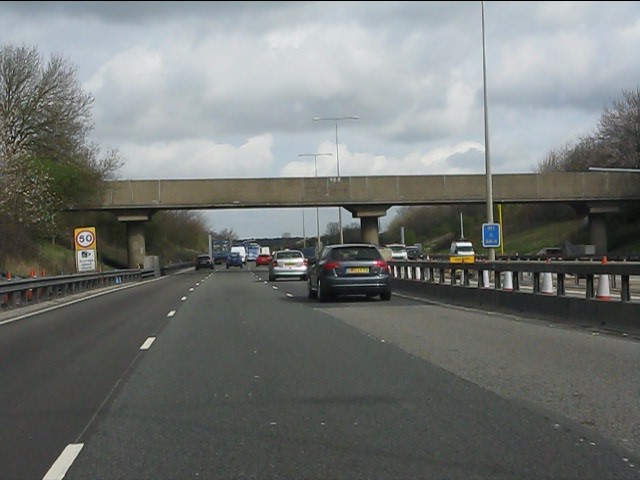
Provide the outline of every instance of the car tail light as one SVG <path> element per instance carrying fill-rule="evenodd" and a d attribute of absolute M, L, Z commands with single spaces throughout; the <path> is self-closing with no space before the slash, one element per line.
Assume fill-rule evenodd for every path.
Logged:
<path fill-rule="evenodd" d="M 388 264 L 384 261 L 380 260 L 376 260 L 375 262 L 374 260 L 374 265 L 378 267 L 384 272 L 389 272 L 389 268 Z"/>
<path fill-rule="evenodd" d="M 278 264 L 277 260 L 274 260 L 270 263 L 272 263 L 272 266 L 277 267 L 278 265 Z"/>
<path fill-rule="evenodd" d="M 308 266 L 308 259 L 306 258 L 303 259 L 303 264 L 304 266 Z"/>
<path fill-rule="evenodd" d="M 340 267 L 340 263 L 335 261 L 331 262 L 328 262 L 323 265 L 323 270 L 333 270 Z"/>

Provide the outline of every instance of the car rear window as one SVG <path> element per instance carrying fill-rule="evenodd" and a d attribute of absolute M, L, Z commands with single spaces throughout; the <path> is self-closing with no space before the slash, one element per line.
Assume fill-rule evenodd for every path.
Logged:
<path fill-rule="evenodd" d="M 303 258 L 303 254 L 300 252 L 294 251 L 290 251 L 292 252 L 281 252 L 277 254 L 277 258 L 280 259 L 286 259 Z"/>
<path fill-rule="evenodd" d="M 368 247 L 345 247 L 343 248 L 337 248 L 332 250 L 331 255 L 331 259 L 336 260 L 348 261 L 367 260 L 381 260 L 382 258 L 381 254 L 376 248 Z"/>

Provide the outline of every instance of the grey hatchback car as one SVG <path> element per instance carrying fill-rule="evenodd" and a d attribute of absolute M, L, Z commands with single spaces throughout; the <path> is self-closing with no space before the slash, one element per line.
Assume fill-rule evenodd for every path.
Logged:
<path fill-rule="evenodd" d="M 308 292 L 309 298 L 318 298 L 322 303 L 333 297 L 351 295 L 364 295 L 368 297 L 380 296 L 381 300 L 389 301 L 391 297 L 391 291 L 389 267 L 378 248 L 374 244 L 341 244 L 325 246 L 316 263 L 309 269 L 308 278 Z"/>

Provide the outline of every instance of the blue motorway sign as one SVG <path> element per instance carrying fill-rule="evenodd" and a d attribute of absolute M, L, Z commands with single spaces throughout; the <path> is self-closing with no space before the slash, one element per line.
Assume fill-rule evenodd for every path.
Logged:
<path fill-rule="evenodd" d="M 500 224 L 496 223 L 483 223 L 482 226 L 482 246 L 486 248 L 495 248 L 500 247 L 500 241 L 501 237 L 500 232 Z"/>

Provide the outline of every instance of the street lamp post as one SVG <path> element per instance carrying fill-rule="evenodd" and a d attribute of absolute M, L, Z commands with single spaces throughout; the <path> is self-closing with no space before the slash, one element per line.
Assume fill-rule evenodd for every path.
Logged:
<path fill-rule="evenodd" d="M 492 186 L 492 181 L 490 157 L 489 137 L 488 116 L 486 71 L 485 32 L 484 9 L 484 1 L 481 2 L 482 10 L 482 41 L 483 63 L 483 88 L 484 92 L 483 101 L 484 111 L 485 157 L 486 179 L 486 194 L 487 198 L 486 203 L 487 219 L 487 223 L 492 224 L 493 222 L 493 209 Z M 489 248 L 489 261 L 495 261 L 495 252 L 494 248 Z"/>
<path fill-rule="evenodd" d="M 332 153 L 315 153 L 313 154 L 299 154 L 298 157 L 305 157 L 310 156 L 314 157 L 315 175 L 316 179 L 318 177 L 317 162 L 317 157 L 323 155 L 327 155 L 331 157 Z M 319 215 L 319 208 L 320 207 L 316 206 L 316 218 L 317 236 L 317 240 L 316 249 L 319 254 L 320 248 L 320 238 Z"/>
<path fill-rule="evenodd" d="M 359 120 L 359 116 L 355 116 L 333 117 L 314 117 L 312 121 L 334 121 L 335 123 L 336 150 L 337 169 L 337 178 L 340 178 L 339 158 L 338 141 L 338 122 L 342 120 Z M 339 227 L 340 243 L 344 243 L 344 240 L 342 224 L 342 207 L 340 206 L 338 207 L 339 221 Z"/>
<path fill-rule="evenodd" d="M 306 248 L 306 241 L 305 222 L 305 210 L 303 206 L 302 211 L 302 224 L 303 244 L 303 248 Z"/>

